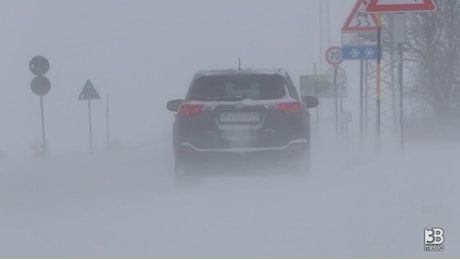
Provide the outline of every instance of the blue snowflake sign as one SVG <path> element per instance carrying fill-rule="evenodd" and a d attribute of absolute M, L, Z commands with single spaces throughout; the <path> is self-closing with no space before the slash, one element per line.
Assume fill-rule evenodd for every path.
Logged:
<path fill-rule="evenodd" d="M 367 46 L 342 46 L 342 53 L 343 59 L 354 60 L 376 60 L 377 58 L 377 46 L 373 46 L 369 45 Z"/>

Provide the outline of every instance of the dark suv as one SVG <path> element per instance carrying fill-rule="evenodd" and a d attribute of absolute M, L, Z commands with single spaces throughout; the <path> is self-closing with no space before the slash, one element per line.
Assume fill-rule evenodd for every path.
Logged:
<path fill-rule="evenodd" d="M 308 160 L 310 140 L 310 129 L 308 108 L 316 107 L 319 100 L 315 97 L 300 97 L 288 73 L 281 69 L 267 70 L 251 70 L 230 70 L 204 71 L 196 73 L 192 81 L 185 99 L 172 100 L 167 103 L 167 108 L 171 111 L 177 112 L 173 128 L 173 149 L 174 147 L 176 177 L 186 177 L 194 174 L 192 170 L 198 165 L 202 166 L 208 163 L 214 163 L 222 165 L 236 158 L 270 158 L 274 154 L 278 158 L 285 157 L 297 160 Z"/>

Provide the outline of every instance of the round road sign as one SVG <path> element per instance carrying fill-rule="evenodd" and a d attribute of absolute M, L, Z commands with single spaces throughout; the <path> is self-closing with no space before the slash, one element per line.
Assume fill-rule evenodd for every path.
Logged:
<path fill-rule="evenodd" d="M 342 50 L 340 47 L 336 46 L 331 46 L 333 47 L 328 48 L 326 52 L 326 59 L 329 64 L 334 65 L 339 65 L 342 61 Z"/>
<path fill-rule="evenodd" d="M 49 68 L 49 63 L 47 59 L 45 57 L 41 56 L 35 56 L 30 62 L 29 67 L 32 73 L 38 76 L 41 76 L 48 72 Z"/>
<path fill-rule="evenodd" d="M 34 93 L 39 96 L 41 96 L 46 95 L 49 91 L 51 87 L 51 84 L 47 77 L 41 76 L 36 76 L 31 82 L 31 88 Z"/>

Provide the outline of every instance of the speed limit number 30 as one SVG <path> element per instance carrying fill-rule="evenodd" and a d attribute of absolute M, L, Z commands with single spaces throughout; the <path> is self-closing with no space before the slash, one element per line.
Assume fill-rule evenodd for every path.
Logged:
<path fill-rule="evenodd" d="M 339 65 L 342 61 L 342 50 L 340 47 L 334 46 L 329 48 L 328 48 L 326 52 L 326 59 L 329 64 L 334 65 Z"/>

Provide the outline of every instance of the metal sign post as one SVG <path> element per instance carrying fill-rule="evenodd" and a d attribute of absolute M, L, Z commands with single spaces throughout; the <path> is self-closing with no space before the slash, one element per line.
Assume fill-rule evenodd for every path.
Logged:
<path fill-rule="evenodd" d="M 382 23 L 381 16 L 379 13 L 377 16 L 377 24 L 378 28 L 377 35 L 377 77 L 376 85 L 377 91 L 377 104 L 376 102 L 377 108 L 377 149 L 379 153 L 380 151 L 381 133 L 381 53 L 382 53 L 381 49 L 381 45 Z"/>
<path fill-rule="evenodd" d="M 405 18 L 405 13 L 397 13 L 393 15 L 393 29 L 394 39 L 397 44 L 398 50 L 398 73 L 399 93 L 400 103 L 399 101 L 400 109 L 400 113 L 399 117 L 400 121 L 400 143 L 401 151 L 404 151 L 404 120 L 403 97 L 403 44 L 405 41 L 405 30 L 406 32 L 405 25 L 406 25 Z"/>
<path fill-rule="evenodd" d="M 42 148 L 44 156 L 46 156 L 46 141 L 45 126 L 44 111 L 43 100 L 43 96 L 40 96 L 40 100 L 41 116 L 42 134 Z"/>
<path fill-rule="evenodd" d="M 90 149 L 91 154 L 93 150 L 92 146 L 93 148 L 92 141 L 92 127 L 91 110 L 91 100 L 88 99 L 88 110 L 89 126 L 89 133 Z"/>
<path fill-rule="evenodd" d="M 394 13 L 393 18 L 393 30 L 395 42 L 398 44 L 398 54 L 399 58 L 398 67 L 398 78 L 400 90 L 400 138 L 401 151 L 404 151 L 404 128 L 403 99 L 403 44 L 405 41 L 405 12 L 432 12 L 437 9 L 433 0 L 415 1 L 411 1 L 407 0 L 401 1 L 375 0 L 370 0 L 366 7 L 366 12 L 371 14 L 378 13 L 379 18 L 381 17 L 380 13 Z M 377 71 L 377 83 L 380 84 L 379 72 L 381 71 Z M 379 29 L 381 32 L 381 18 L 379 21 Z M 379 31 L 379 43 L 380 45 L 381 36 Z"/>
<path fill-rule="evenodd" d="M 107 91 L 106 98 L 106 148 L 108 149 L 110 148 L 109 131 L 109 94 Z"/>
<path fill-rule="evenodd" d="M 41 122 L 42 136 L 42 148 L 43 156 L 46 156 L 46 143 L 45 126 L 43 96 L 47 94 L 50 91 L 51 85 L 50 81 L 45 77 L 43 75 L 47 73 L 49 69 L 49 62 L 45 57 L 41 56 L 37 56 L 32 58 L 29 64 L 29 67 L 32 73 L 37 76 L 31 81 L 31 88 L 32 92 L 40 97 Z"/>
<path fill-rule="evenodd" d="M 100 97 L 93 85 L 88 79 L 79 96 L 79 100 L 87 100 L 88 102 L 88 108 L 89 128 L 89 137 L 90 151 L 92 154 L 93 150 L 92 131 L 91 108 L 91 100 L 95 99 L 99 99 Z"/>
<path fill-rule="evenodd" d="M 400 90 L 399 96 L 400 96 L 400 125 L 400 143 L 401 151 L 404 151 L 404 115 L 403 96 L 404 96 L 403 91 L 403 43 L 398 43 L 399 64 L 398 65 L 398 78 Z"/>
<path fill-rule="evenodd" d="M 317 67 L 315 63 L 314 65 L 314 78 L 315 76 L 314 83 L 315 93 L 315 97 L 318 97 L 318 82 Z M 317 127 L 317 134 L 319 137 L 320 121 L 319 106 L 317 106 L 316 109 Z"/>
<path fill-rule="evenodd" d="M 336 132 L 336 136 L 337 142 L 339 139 L 340 132 L 339 127 L 339 126 L 338 95 L 337 76 L 338 66 L 342 61 L 343 59 L 342 54 L 342 50 L 341 48 L 336 46 L 331 46 L 326 52 L 326 59 L 328 63 L 334 66 L 334 84 L 335 106 L 335 112 Z"/>
<path fill-rule="evenodd" d="M 342 39 L 343 57 L 347 60 L 360 60 L 360 116 L 359 125 L 361 142 L 363 142 L 364 128 L 364 87 L 363 83 L 364 73 L 364 65 L 363 67 L 364 60 L 373 60 L 377 59 L 377 18 L 375 14 L 369 14 L 364 11 L 365 8 L 368 3 L 368 0 L 358 0 L 348 17 L 342 29 Z"/>
<path fill-rule="evenodd" d="M 334 78 L 333 82 L 335 91 L 335 115 L 336 133 L 336 138 L 338 142 L 338 140 L 340 135 L 339 124 L 338 98 L 338 92 L 337 79 L 337 75 L 338 67 L 337 64 L 334 68 Z"/>

